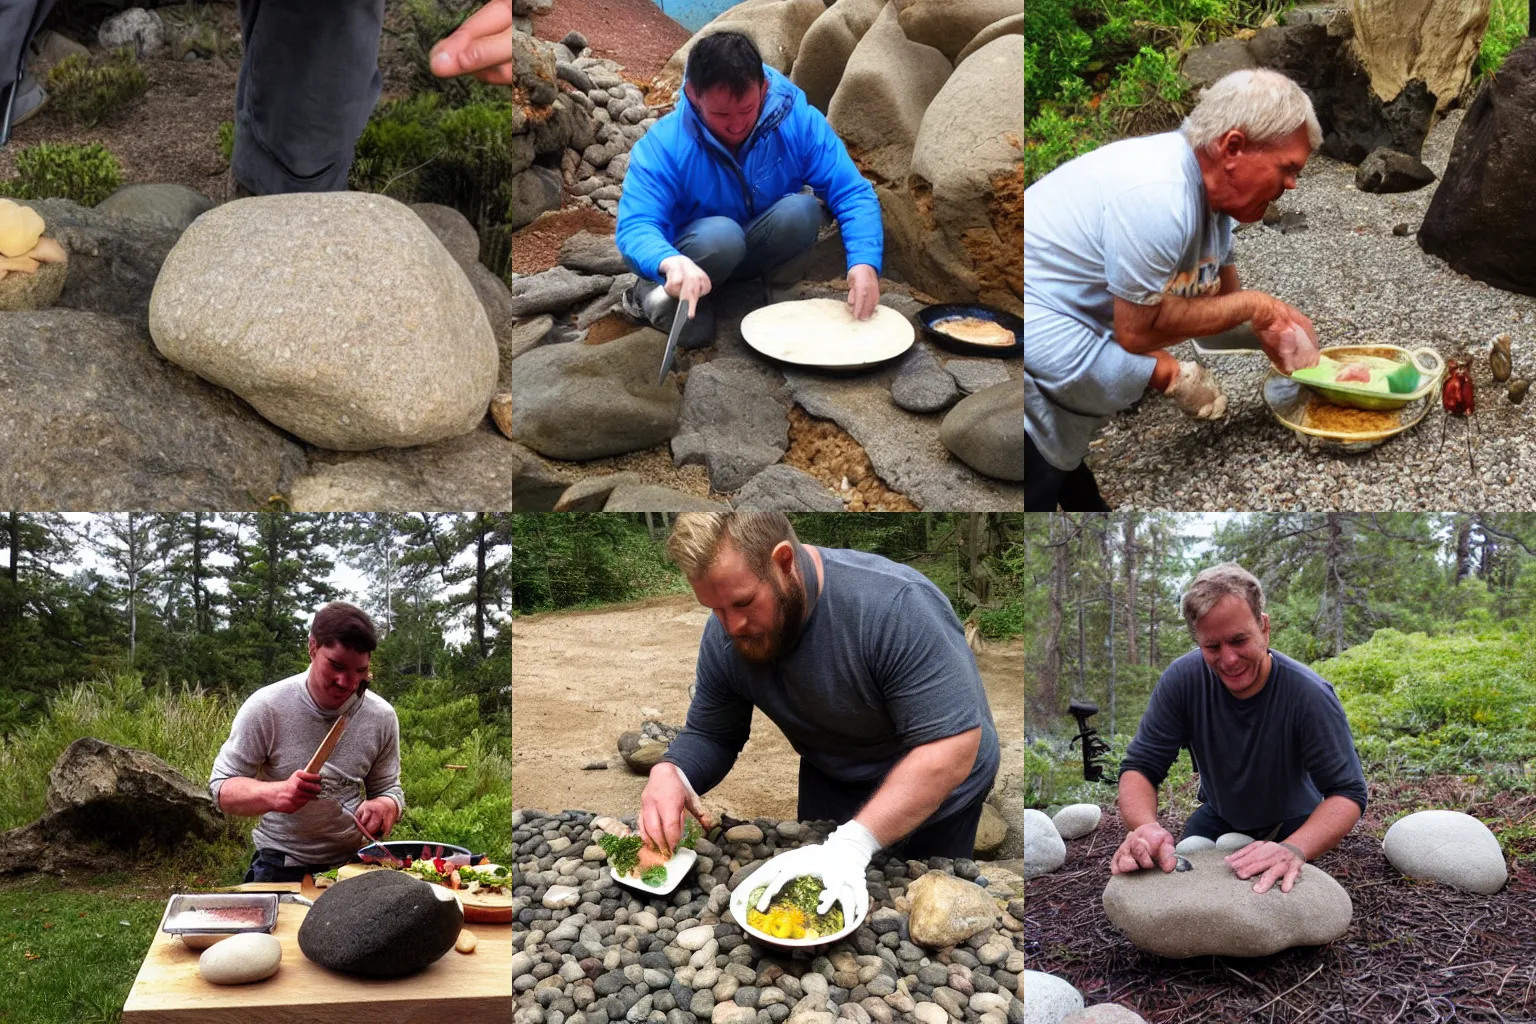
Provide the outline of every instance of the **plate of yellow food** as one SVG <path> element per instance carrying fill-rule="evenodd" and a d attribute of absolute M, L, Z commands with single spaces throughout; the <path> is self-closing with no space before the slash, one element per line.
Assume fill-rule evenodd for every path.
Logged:
<path fill-rule="evenodd" d="M 821 878 L 808 874 L 795 878 L 782 887 L 765 911 L 757 911 L 757 903 L 767 888 L 770 876 L 766 864 L 739 884 L 732 893 L 731 904 L 732 916 L 748 935 L 774 945 L 792 948 L 818 946 L 834 942 L 852 933 L 861 924 L 868 911 L 847 913 L 840 900 L 835 902 L 825 915 L 816 913 L 823 888 Z"/>
<path fill-rule="evenodd" d="M 964 303 L 951 303 L 924 307 L 917 315 L 926 336 L 937 345 L 961 354 L 1006 358 L 1022 355 L 1023 326 L 1021 317 L 990 306 Z"/>

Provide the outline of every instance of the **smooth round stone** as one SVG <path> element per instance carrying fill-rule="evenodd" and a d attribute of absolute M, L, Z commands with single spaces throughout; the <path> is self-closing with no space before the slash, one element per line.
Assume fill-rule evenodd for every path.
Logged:
<path fill-rule="evenodd" d="M 1177 843 L 1174 850 L 1180 854 L 1186 855 L 1192 852 L 1207 849 L 1212 849 L 1216 847 L 1216 841 L 1204 836 L 1188 836 Z"/>
<path fill-rule="evenodd" d="M 1024 876 L 1026 880 L 1053 872 L 1064 864 L 1066 852 L 1065 843 L 1051 818 L 1040 811 L 1027 807 L 1024 811 Z"/>
<path fill-rule="evenodd" d="M 281 944 L 277 938 L 267 933 L 240 933 L 221 940 L 204 950 L 199 959 L 199 972 L 206 981 L 214 984 L 229 985 L 249 983 L 269 978 L 277 972 L 282 956 Z"/>
<path fill-rule="evenodd" d="M 1088 834 L 1098 827 L 1102 814 L 1101 808 L 1096 804 L 1080 803 L 1066 806 L 1053 817 L 1053 823 L 1063 839 L 1076 839 Z"/>
<path fill-rule="evenodd" d="M 552 885 L 546 892 L 541 901 L 542 905 L 549 909 L 563 909 L 573 907 L 580 901 L 580 890 L 574 887 L 562 885 Z"/>
<path fill-rule="evenodd" d="M 718 1003 L 713 1007 L 710 1019 L 713 1024 L 754 1024 L 757 1017 L 757 1012 L 754 1008 L 740 1006 L 734 1003 Z"/>
<path fill-rule="evenodd" d="M 912 1012 L 916 1020 L 923 1024 L 949 1024 L 950 1015 L 943 1007 L 933 1002 L 923 1002 L 917 1004 Z"/>
<path fill-rule="evenodd" d="M 1219 836 L 1215 843 L 1216 848 L 1228 852 L 1240 849 L 1254 842 L 1254 838 L 1243 833 L 1235 832 L 1229 832 Z"/>
<path fill-rule="evenodd" d="M 1463 890 L 1490 895 L 1498 892 L 1507 881 L 1507 868 L 1497 839 L 1482 821 L 1465 813 L 1445 810 L 1425 810 L 1410 814 L 1391 825 L 1383 840 L 1384 853 L 1393 866 L 1410 877 L 1431 879 Z"/>
<path fill-rule="evenodd" d="M 713 926 L 701 925 L 689 928 L 679 933 L 674 941 L 676 945 L 691 952 L 695 952 L 700 950 L 715 937 Z"/>
<path fill-rule="evenodd" d="M 727 830 L 724 837 L 727 842 L 745 842 L 751 844 L 761 843 L 764 837 L 762 831 L 758 826 L 750 824 L 742 824 Z"/>
<path fill-rule="evenodd" d="M 421 969 L 439 959 L 453 947 L 463 923 L 463 908 L 451 891 L 394 871 L 374 871 L 350 878 L 325 889 L 315 901 L 299 928 L 298 941 L 301 950 L 311 961 L 334 970 L 372 977 L 399 977 Z"/>
<path fill-rule="evenodd" d="M 1084 1008 L 1068 1014 L 1060 1020 L 1059 1024 L 1146 1024 L 1145 1019 L 1135 1012 L 1117 1004 L 1107 1003 Z"/>
<path fill-rule="evenodd" d="M 1053 1024 L 1069 1013 L 1084 1008 L 1083 996 L 1068 981 L 1049 974 L 1028 970 L 1023 973 L 1023 1000 L 1025 1008 L 1024 1024 Z"/>

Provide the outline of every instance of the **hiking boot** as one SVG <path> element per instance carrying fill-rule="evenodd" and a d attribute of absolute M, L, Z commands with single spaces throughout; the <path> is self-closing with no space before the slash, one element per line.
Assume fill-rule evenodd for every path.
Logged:
<path fill-rule="evenodd" d="M 679 306 L 678 301 L 667 295 L 663 286 L 657 282 L 646 281 L 641 279 L 621 294 L 620 308 L 627 319 L 637 325 L 648 325 L 664 333 L 670 333 L 674 316 Z M 693 318 L 684 326 L 678 342 L 680 348 L 695 349 L 712 344 L 716 335 L 715 321 L 711 304 L 707 296 L 699 302 Z"/>
<path fill-rule="evenodd" d="M 640 326 L 644 326 L 649 324 L 641 299 L 637 294 L 640 284 L 638 280 L 621 293 L 619 309 L 623 316 L 633 324 Z"/>

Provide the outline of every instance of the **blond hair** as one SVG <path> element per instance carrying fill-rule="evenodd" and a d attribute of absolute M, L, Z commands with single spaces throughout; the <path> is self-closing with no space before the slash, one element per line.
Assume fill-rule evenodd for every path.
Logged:
<path fill-rule="evenodd" d="M 1251 142 L 1263 146 L 1284 140 L 1302 126 L 1306 127 L 1310 147 L 1315 151 L 1322 143 L 1322 132 L 1310 98 L 1293 80 L 1278 72 L 1265 69 L 1245 69 L 1232 72 L 1204 90 L 1198 103 L 1182 123 L 1180 130 L 1192 148 L 1198 151 L 1209 147 L 1232 129 L 1242 130 Z"/>
<path fill-rule="evenodd" d="M 1235 563 L 1227 562 L 1201 571 L 1181 598 L 1181 610 L 1191 632 L 1195 630 L 1196 622 L 1211 610 L 1218 601 L 1229 595 L 1241 598 L 1249 607 L 1257 623 L 1262 623 L 1265 606 L 1265 599 L 1261 584 L 1255 576 Z"/>
<path fill-rule="evenodd" d="M 761 579 L 767 579 L 767 564 L 772 550 L 782 541 L 799 542 L 787 516 L 780 512 L 743 512 L 679 512 L 666 546 L 669 557 L 681 568 L 688 579 L 696 579 L 707 573 L 717 560 L 722 543 L 727 537 L 742 554 L 753 572 Z"/>

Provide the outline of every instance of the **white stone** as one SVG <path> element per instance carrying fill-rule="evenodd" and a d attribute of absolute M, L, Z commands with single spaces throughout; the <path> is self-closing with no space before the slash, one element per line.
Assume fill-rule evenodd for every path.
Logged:
<path fill-rule="evenodd" d="M 551 885 L 541 900 L 543 906 L 550 909 L 562 909 L 575 906 L 580 900 L 580 890 L 574 887 L 561 885 Z"/>
<path fill-rule="evenodd" d="M 1407 815 L 1389 828 L 1382 843 L 1386 857 L 1404 875 L 1438 881 L 1463 890 L 1485 894 L 1497 893 L 1507 881 L 1507 868 L 1497 839 L 1482 821 L 1461 812 L 1442 810 L 1424 810 Z"/>
<path fill-rule="evenodd" d="M 217 942 L 202 953 L 199 959 L 199 972 L 206 981 L 215 984 L 231 985 L 259 981 L 270 977 L 277 972 L 282 956 L 281 944 L 277 938 L 267 933 L 254 932 L 237 934 Z"/>
<path fill-rule="evenodd" d="M 715 927 L 708 925 L 699 925 L 679 932 L 675 941 L 676 945 L 686 950 L 697 951 L 703 948 L 715 935 Z"/>
<path fill-rule="evenodd" d="M 1067 981 L 1049 974 L 1026 969 L 1021 977 L 1025 1024 L 1057 1024 L 1064 1015 L 1084 1007 L 1083 996 Z"/>
<path fill-rule="evenodd" d="M 1096 804 L 1079 803 L 1067 806 L 1058 811 L 1052 820 L 1058 832 L 1063 839 L 1076 839 L 1089 834 L 1097 828 L 1102 818 L 1102 809 Z"/>
<path fill-rule="evenodd" d="M 1219 836 L 1215 843 L 1215 848 L 1230 852 L 1240 849 L 1255 842 L 1254 838 L 1246 834 L 1237 832 L 1229 832 Z"/>
<path fill-rule="evenodd" d="M 917 1004 L 913 1012 L 915 1019 L 923 1024 L 949 1024 L 950 1018 L 949 1013 L 935 1002 L 922 1002 Z"/>
<path fill-rule="evenodd" d="M 1216 848 L 1216 842 L 1208 837 L 1200 836 L 1188 836 L 1176 844 L 1175 849 L 1177 853 L 1186 855 L 1195 851 Z"/>
<path fill-rule="evenodd" d="M 1041 811 L 1027 808 L 1024 812 L 1024 860 L 1026 880 L 1055 871 L 1064 863 L 1066 851 L 1064 841 L 1050 818 Z"/>

